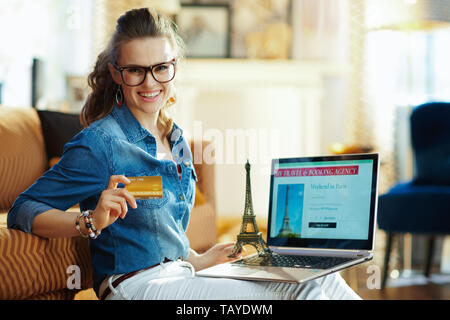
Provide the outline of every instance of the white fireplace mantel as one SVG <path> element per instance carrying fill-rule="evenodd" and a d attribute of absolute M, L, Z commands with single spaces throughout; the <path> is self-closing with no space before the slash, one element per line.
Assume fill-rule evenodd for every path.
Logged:
<path fill-rule="evenodd" d="M 342 76 L 346 71 L 345 66 L 334 63 L 315 61 L 285 60 L 263 60 L 241 59 L 188 59 L 180 63 L 180 71 L 177 80 L 178 84 L 182 86 L 219 87 L 240 87 L 243 85 L 247 87 L 283 87 L 289 86 L 302 87 L 320 86 L 324 77 L 337 76 Z"/>

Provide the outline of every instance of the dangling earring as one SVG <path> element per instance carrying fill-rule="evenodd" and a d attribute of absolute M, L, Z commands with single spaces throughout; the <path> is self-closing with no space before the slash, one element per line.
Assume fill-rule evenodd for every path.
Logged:
<path fill-rule="evenodd" d="M 121 88 L 120 84 L 116 92 L 115 97 L 116 102 L 119 107 L 122 106 L 123 100 L 123 96 Z"/>
<path fill-rule="evenodd" d="M 167 106 L 173 105 L 176 101 L 174 97 L 170 97 L 166 103 L 166 107 Z"/>

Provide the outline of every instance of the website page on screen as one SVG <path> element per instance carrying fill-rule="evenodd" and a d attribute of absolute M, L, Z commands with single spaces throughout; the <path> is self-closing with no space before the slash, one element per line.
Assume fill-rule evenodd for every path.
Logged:
<path fill-rule="evenodd" d="M 338 239 L 367 240 L 369 231 L 373 160 L 345 160 L 339 161 L 280 163 L 274 165 L 271 217 L 271 237 L 284 237 L 318 239 Z"/>

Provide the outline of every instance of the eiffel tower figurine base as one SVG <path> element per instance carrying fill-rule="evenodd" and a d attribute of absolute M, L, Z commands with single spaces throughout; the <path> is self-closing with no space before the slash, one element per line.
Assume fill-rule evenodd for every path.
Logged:
<path fill-rule="evenodd" d="M 252 233 L 246 234 L 242 233 L 237 236 L 237 241 L 234 247 L 232 253 L 227 257 L 233 258 L 237 257 L 238 254 L 241 253 L 243 246 L 248 245 L 252 245 L 256 249 L 259 256 L 268 256 L 272 253 L 262 238 L 262 233 L 260 232 L 256 234 Z"/>

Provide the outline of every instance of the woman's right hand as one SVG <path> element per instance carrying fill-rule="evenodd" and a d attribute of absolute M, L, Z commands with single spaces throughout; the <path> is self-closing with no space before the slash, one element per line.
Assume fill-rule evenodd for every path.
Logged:
<path fill-rule="evenodd" d="M 107 188 L 102 192 L 96 207 L 92 214 L 93 224 L 99 231 L 107 227 L 116 221 L 119 217 L 123 219 L 126 215 L 128 210 L 127 201 L 133 209 L 137 208 L 137 204 L 135 198 L 124 188 L 117 188 L 118 183 L 122 183 L 126 185 L 130 183 L 130 180 L 123 175 L 112 175 Z"/>

